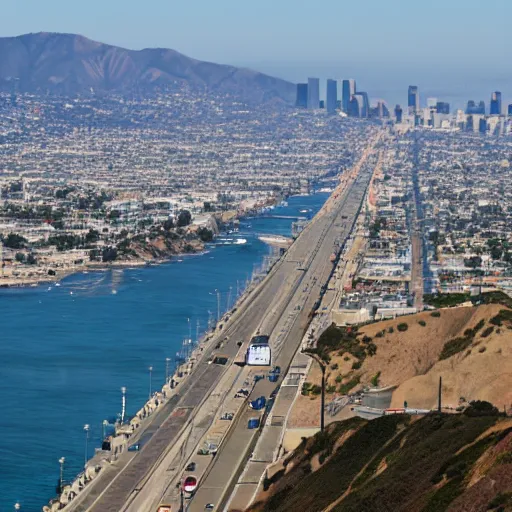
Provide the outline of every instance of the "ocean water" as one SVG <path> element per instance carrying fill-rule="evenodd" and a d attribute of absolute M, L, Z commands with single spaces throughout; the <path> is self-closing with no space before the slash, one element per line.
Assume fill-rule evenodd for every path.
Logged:
<path fill-rule="evenodd" d="M 127 387 L 127 415 L 133 414 L 143 405 L 149 394 L 149 366 L 153 367 L 151 382 L 153 390 L 160 389 L 165 379 L 166 356 L 172 358 L 180 348 L 182 339 L 189 336 L 189 318 L 194 339 L 198 320 L 201 333 L 206 329 L 210 310 L 215 317 L 217 310 L 217 289 L 221 294 L 221 310 L 226 310 L 231 289 L 231 304 L 236 297 L 237 279 L 240 287 L 269 252 L 269 248 L 257 239 L 258 233 L 290 235 L 293 219 L 259 218 L 243 220 L 239 233 L 224 236 L 204 254 L 175 258 L 169 263 L 158 266 L 74 275 L 56 285 L 19 289 L 0 289 L 0 402 L 3 411 L 0 420 L 0 512 L 14 510 L 14 503 L 20 502 L 22 511 L 39 511 L 55 493 L 59 472 L 58 458 L 65 456 L 64 481 L 70 481 L 83 468 L 85 453 L 85 423 L 90 425 L 87 456 L 91 457 L 101 442 L 103 419 L 114 418 L 121 408 L 121 386 Z M 310 196 L 290 197 L 288 206 L 275 208 L 271 214 L 288 216 L 299 215 L 313 216 L 329 195 L 320 193 Z M 237 239 L 245 239 L 247 243 L 235 243 Z"/>

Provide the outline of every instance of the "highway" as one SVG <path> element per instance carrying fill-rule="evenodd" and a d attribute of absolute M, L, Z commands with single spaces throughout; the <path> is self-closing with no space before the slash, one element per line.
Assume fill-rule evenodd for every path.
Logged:
<path fill-rule="evenodd" d="M 339 249 L 349 235 L 365 194 L 376 160 L 373 151 L 370 143 L 350 178 L 333 193 L 322 209 L 303 231 L 281 260 L 277 262 L 263 281 L 249 294 L 210 345 L 201 361 L 166 408 L 167 417 L 144 433 L 143 449 L 124 467 L 92 495 L 77 510 L 99 512 L 115 512 L 133 510 L 157 510 L 150 503 L 162 503 L 175 498 L 175 490 L 171 480 L 161 496 L 154 492 L 160 479 L 156 478 L 168 462 L 171 451 L 189 425 L 202 410 L 201 427 L 205 433 L 218 411 L 210 409 L 205 415 L 211 395 L 223 396 L 230 391 L 233 384 L 222 380 L 227 373 L 233 371 L 231 363 L 245 347 L 245 343 L 258 331 L 271 335 L 273 362 L 286 370 L 298 348 L 311 318 L 311 313 L 333 269 L 330 257 L 335 246 Z M 189 506 L 191 512 L 204 510 L 205 503 L 215 503 L 217 511 L 226 499 L 253 446 L 257 432 L 247 430 L 247 420 L 255 413 L 244 408 L 234 421 L 218 454 L 206 468 L 199 488 Z M 261 379 L 254 387 L 250 397 L 269 396 L 277 384 Z M 213 352 L 228 355 L 231 361 L 225 366 L 207 363 Z M 251 369 L 245 368 L 235 377 L 243 379 L 249 376 Z M 222 347 L 215 349 L 219 341 Z M 240 349 L 239 342 L 245 342 Z"/>

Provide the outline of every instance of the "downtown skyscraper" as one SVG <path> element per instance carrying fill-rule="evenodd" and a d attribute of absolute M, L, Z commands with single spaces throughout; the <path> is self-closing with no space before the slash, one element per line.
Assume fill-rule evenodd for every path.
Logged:
<path fill-rule="evenodd" d="M 320 105 L 320 82 L 319 78 L 308 78 L 308 94 L 307 109 L 319 109 Z"/>
<path fill-rule="evenodd" d="M 308 84 L 306 83 L 298 83 L 297 85 L 296 106 L 298 107 L 307 108 L 308 102 Z"/>
<path fill-rule="evenodd" d="M 409 113 L 415 113 L 419 112 L 420 106 L 420 104 L 419 91 L 417 86 L 410 85 L 408 89 L 408 105 Z"/>
<path fill-rule="evenodd" d="M 349 113 L 350 106 L 350 102 L 353 96 L 356 92 L 356 84 L 355 80 L 351 79 L 347 79 L 342 81 L 342 109 L 345 113 Z"/>
<path fill-rule="evenodd" d="M 502 97 L 501 92 L 497 91 L 496 91 L 491 94 L 490 108 L 490 115 L 501 115 L 502 111 Z"/>
<path fill-rule="evenodd" d="M 327 79 L 326 102 L 326 107 L 327 113 L 331 114 L 336 112 L 337 104 L 337 81 L 333 79 Z"/>

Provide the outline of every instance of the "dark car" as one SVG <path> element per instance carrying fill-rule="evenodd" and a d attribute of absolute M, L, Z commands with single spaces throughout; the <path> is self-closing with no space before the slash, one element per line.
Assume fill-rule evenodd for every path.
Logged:
<path fill-rule="evenodd" d="M 196 470 L 196 464 L 195 462 L 191 462 L 186 466 L 185 471 L 192 472 Z"/>

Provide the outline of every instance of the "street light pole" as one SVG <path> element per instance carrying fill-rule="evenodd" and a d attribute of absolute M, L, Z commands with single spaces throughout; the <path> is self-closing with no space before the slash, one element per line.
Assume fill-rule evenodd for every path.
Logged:
<path fill-rule="evenodd" d="M 88 457 L 88 442 L 90 425 L 89 424 L 85 424 L 84 426 L 85 436 L 85 444 L 84 463 L 84 467 L 86 466 Z"/>
<path fill-rule="evenodd" d="M 63 474 L 64 465 L 65 461 L 65 457 L 61 457 L 59 460 L 60 468 L 60 490 L 59 495 L 61 495 L 63 490 L 64 485 Z"/>
<path fill-rule="evenodd" d="M 166 384 L 168 384 L 169 380 L 169 374 L 170 358 L 168 357 L 167 356 L 165 360 L 166 362 Z"/>
<path fill-rule="evenodd" d="M 124 422 L 126 405 L 126 387 L 122 386 L 124 387 L 121 387 L 122 397 L 122 401 L 121 420 L 121 426 Z"/>
<path fill-rule="evenodd" d="M 153 367 L 151 366 L 149 366 L 149 398 L 151 398 L 152 394 L 152 373 Z"/>
<path fill-rule="evenodd" d="M 325 375 L 327 367 L 327 362 L 322 359 L 317 354 L 311 353 L 307 351 L 303 351 L 304 354 L 310 357 L 316 361 L 319 365 L 322 373 L 321 386 L 321 403 L 320 426 L 321 432 L 323 432 L 325 427 Z"/>
<path fill-rule="evenodd" d="M 102 444 L 106 437 L 106 428 L 109 424 L 108 420 L 104 419 L 102 423 Z"/>

